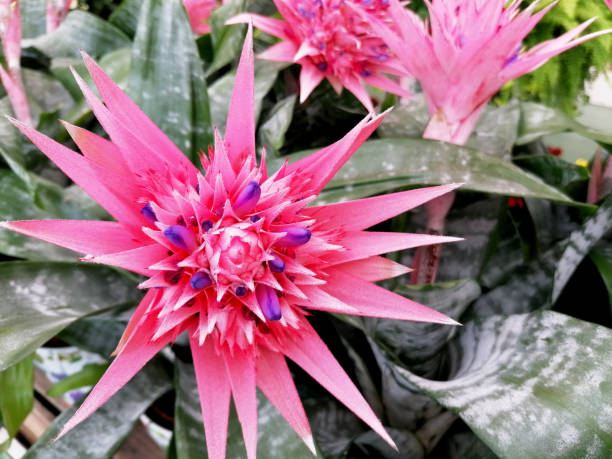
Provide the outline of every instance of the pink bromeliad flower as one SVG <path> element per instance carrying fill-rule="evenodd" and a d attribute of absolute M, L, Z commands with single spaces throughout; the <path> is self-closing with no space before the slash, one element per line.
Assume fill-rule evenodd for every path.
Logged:
<path fill-rule="evenodd" d="M 253 14 L 243 13 L 231 19 L 228 24 L 252 22 L 254 26 L 283 40 L 258 56 L 264 59 L 275 61 L 299 63 L 302 67 L 300 74 L 300 101 L 304 102 L 308 96 L 325 77 L 339 94 L 344 86 L 370 111 L 374 111 L 372 101 L 363 83 L 406 97 L 410 94 L 394 81 L 384 76 L 383 73 L 402 75 L 406 73 L 381 39 L 372 32 L 370 18 L 376 18 L 394 28 L 388 14 L 388 0 L 273 0 L 285 21 Z"/>
<path fill-rule="evenodd" d="M 7 68 L 0 64 L 0 78 L 5 89 L 17 118 L 24 123 L 31 125 L 32 120 L 28 103 L 26 96 L 21 74 L 21 66 L 20 62 L 21 56 L 21 18 L 18 0 L 0 0 L 0 37 Z"/>
<path fill-rule="evenodd" d="M 183 0 L 183 4 L 186 10 L 193 32 L 197 34 L 206 34 L 211 32 L 211 28 L 208 21 L 213 11 L 224 2 L 216 0 Z"/>
<path fill-rule="evenodd" d="M 425 188 L 349 202 L 313 207 L 306 207 L 383 119 L 368 116 L 340 141 L 269 175 L 263 150 L 259 166 L 255 154 L 254 91 L 252 32 L 249 28 L 235 82 L 224 139 L 217 131 L 214 145 L 202 159 L 203 175 L 87 55 L 84 60 L 104 102 L 100 101 L 78 75 L 74 74 L 91 108 L 109 136 L 110 141 L 65 122 L 68 131 L 84 155 L 80 155 L 16 120 L 20 130 L 74 181 L 103 206 L 117 222 L 61 220 L 3 222 L 0 226 L 86 254 L 83 260 L 124 268 L 148 277 L 139 287 L 147 290 L 118 344 L 113 363 L 59 435 L 62 435 L 84 420 L 136 374 L 154 355 L 184 332 L 188 333 L 197 379 L 209 458 L 225 456 L 230 398 L 234 399 L 249 458 L 255 458 L 257 435 L 256 387 L 260 388 L 314 453 L 309 425 L 285 360 L 289 357 L 390 443 L 394 444 L 375 414 L 306 319 L 308 309 L 360 315 L 450 324 L 457 323 L 437 312 L 377 286 L 373 282 L 405 273 L 407 269 L 379 254 L 427 244 L 456 240 L 448 237 L 397 233 L 369 232 L 363 230 L 456 188 L 452 185 Z"/>
<path fill-rule="evenodd" d="M 46 19 L 47 33 L 54 32 L 61 23 L 65 18 L 70 10 L 73 0 L 47 0 Z"/>
<path fill-rule="evenodd" d="M 589 20 L 559 37 L 542 43 L 528 50 L 523 49 L 522 41 L 541 19 L 556 3 L 555 1 L 537 13 L 538 1 L 521 11 L 521 0 L 442 0 L 426 1 L 429 12 L 429 22 L 422 20 L 419 16 L 403 7 L 399 0 L 391 0 L 390 13 L 399 32 L 386 26 L 382 21 L 376 21 L 375 32 L 379 34 L 398 57 L 408 72 L 420 82 L 426 97 L 432 118 L 425 132 L 425 137 L 461 144 L 466 142 L 488 100 L 507 82 L 536 69 L 552 57 L 595 37 L 611 31 L 605 30 L 577 38 L 595 18 Z"/>

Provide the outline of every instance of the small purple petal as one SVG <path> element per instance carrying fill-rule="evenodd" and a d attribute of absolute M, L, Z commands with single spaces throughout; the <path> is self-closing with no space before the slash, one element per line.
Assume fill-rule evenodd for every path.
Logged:
<path fill-rule="evenodd" d="M 238 286 L 235 290 L 235 294 L 238 296 L 242 296 L 246 295 L 247 291 L 247 289 L 243 286 Z"/>
<path fill-rule="evenodd" d="M 308 228 L 298 227 L 289 227 L 282 230 L 287 233 L 283 238 L 279 239 L 276 243 L 278 246 L 285 247 L 294 247 L 302 245 L 306 243 L 310 240 L 311 236 L 311 232 Z"/>
<path fill-rule="evenodd" d="M 187 251 L 191 251 L 195 249 L 196 245 L 196 239 L 194 233 L 190 230 L 183 226 L 179 225 L 173 225 L 166 228 L 163 232 L 164 236 L 175 246 L 180 249 Z"/>
<path fill-rule="evenodd" d="M 153 223 L 157 221 L 157 217 L 153 209 L 152 208 L 150 203 L 147 203 L 141 210 L 140 212 L 149 222 Z"/>
<path fill-rule="evenodd" d="M 261 189 L 259 184 L 254 181 L 250 181 L 240 193 L 232 207 L 234 211 L 237 215 L 242 215 L 247 213 L 254 209 L 261 195 Z"/>
<path fill-rule="evenodd" d="M 273 288 L 263 284 L 258 284 L 256 288 L 256 296 L 260 307 L 265 317 L 269 320 L 275 321 L 280 319 L 282 316 L 280 305 L 277 294 Z"/>
<path fill-rule="evenodd" d="M 274 259 L 268 261 L 268 265 L 271 271 L 276 273 L 280 273 L 284 271 L 285 269 L 285 264 L 283 260 L 277 255 L 273 255 Z"/>
<path fill-rule="evenodd" d="M 250 216 L 249 218 L 251 222 L 255 223 L 261 219 L 262 218 L 258 215 L 252 215 L 254 216 Z"/>
<path fill-rule="evenodd" d="M 202 271 L 197 271 L 191 278 L 191 286 L 194 290 L 198 290 L 203 289 L 211 285 L 212 281 L 209 275 Z"/>

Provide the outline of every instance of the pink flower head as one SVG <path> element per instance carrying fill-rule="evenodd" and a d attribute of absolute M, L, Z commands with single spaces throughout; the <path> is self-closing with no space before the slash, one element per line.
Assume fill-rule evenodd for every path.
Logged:
<path fill-rule="evenodd" d="M 231 19 L 228 24 L 252 22 L 254 26 L 283 40 L 262 53 L 259 57 L 275 61 L 299 63 L 302 67 L 300 75 L 300 101 L 304 102 L 308 96 L 325 77 L 339 94 L 345 86 L 369 111 L 373 111 L 372 101 L 362 82 L 402 96 L 410 96 L 400 85 L 386 77 L 382 73 L 401 75 L 405 72 L 382 40 L 373 34 L 369 18 L 377 18 L 384 23 L 389 23 L 388 0 L 274 0 L 285 21 L 252 14 L 241 14 Z"/>
<path fill-rule="evenodd" d="M 612 0 L 604 0 L 604 1 L 610 10 L 612 10 Z"/>
<path fill-rule="evenodd" d="M 544 42 L 528 50 L 523 49 L 522 41 L 541 19 L 556 3 L 555 1 L 537 13 L 538 0 L 521 12 L 521 0 L 443 0 L 426 1 L 430 16 L 429 23 L 402 6 L 398 0 L 391 0 L 390 10 L 400 34 L 378 21 L 376 30 L 410 73 L 420 82 L 427 100 L 432 119 L 425 133 L 426 137 L 462 144 L 466 142 L 482 110 L 488 101 L 506 82 L 532 71 L 542 65 L 550 58 L 585 41 L 611 31 L 601 31 L 577 38 L 595 18 L 589 20 L 558 38 Z"/>
<path fill-rule="evenodd" d="M 3 51 L 7 67 L 7 70 L 0 64 L 0 78 L 4 86 L 16 116 L 21 121 L 31 126 L 32 122 L 30 111 L 25 92 L 21 75 L 21 67 L 20 63 L 21 55 L 21 18 L 18 0 L 0 0 L 0 38 L 2 42 Z"/>
<path fill-rule="evenodd" d="M 217 0 L 183 0 L 183 4 L 186 10 L 191 26 L 193 32 L 197 34 L 206 34 L 211 32 L 211 28 L 209 24 L 209 19 L 213 11 L 224 2 Z"/>
<path fill-rule="evenodd" d="M 454 185 L 427 188 L 331 205 L 306 207 L 383 119 L 369 115 L 340 141 L 270 175 L 266 169 L 265 150 L 258 166 L 255 153 L 254 92 L 252 33 L 249 27 L 231 99 L 225 139 L 216 131 L 214 148 L 200 158 L 206 174 L 200 172 L 87 55 L 84 60 L 104 102 L 100 101 L 76 72 L 75 76 L 95 115 L 110 136 L 110 141 L 70 124 L 64 124 L 83 155 L 74 152 L 22 123 L 14 122 L 51 160 L 116 218 L 117 222 L 61 220 L 3 222 L 0 226 L 87 254 L 83 260 L 124 268 L 148 277 L 139 287 L 147 290 L 116 348 L 116 359 L 62 431 L 61 436 L 86 418 L 134 376 L 145 363 L 181 333 L 188 332 L 199 390 L 209 458 L 224 458 L 231 396 L 234 400 L 249 458 L 255 458 L 257 435 L 256 386 L 268 397 L 308 446 L 313 447 L 310 428 L 284 357 L 293 360 L 391 444 L 391 439 L 361 394 L 307 321 L 307 309 L 449 324 L 456 322 L 435 311 L 382 288 L 372 282 L 405 273 L 407 268 L 379 255 L 421 245 L 456 240 L 449 237 L 363 231 L 369 227 L 454 189 Z"/>
<path fill-rule="evenodd" d="M 57 29 L 57 28 L 66 17 L 69 11 L 72 4 L 72 0 L 47 0 L 46 18 L 47 32 L 48 33 L 52 32 Z"/>

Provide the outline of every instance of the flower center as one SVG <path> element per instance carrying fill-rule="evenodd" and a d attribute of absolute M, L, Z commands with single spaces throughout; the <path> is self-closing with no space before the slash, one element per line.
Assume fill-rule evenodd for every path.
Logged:
<path fill-rule="evenodd" d="M 264 274 L 263 264 L 266 258 L 266 253 L 260 237 L 253 228 L 251 223 L 241 222 L 233 225 L 217 229 L 204 234 L 204 247 L 211 276 L 217 284 L 223 285 L 238 284 L 246 284 L 250 285 Z"/>

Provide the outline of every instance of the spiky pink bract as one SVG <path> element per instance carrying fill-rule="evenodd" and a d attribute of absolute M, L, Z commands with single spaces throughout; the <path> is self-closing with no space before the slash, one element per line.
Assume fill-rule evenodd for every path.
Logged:
<path fill-rule="evenodd" d="M 3 227 L 84 253 L 84 260 L 124 268 L 149 277 L 140 286 L 148 290 L 128 324 L 116 350 L 113 363 L 59 435 L 63 435 L 85 419 L 135 375 L 161 349 L 186 330 L 189 336 L 199 391 L 209 458 L 216 459 L 225 455 L 230 396 L 233 400 L 242 426 L 248 458 L 255 458 L 257 435 L 256 387 L 260 388 L 310 448 L 314 448 L 311 431 L 284 357 L 294 361 L 390 443 L 394 444 L 373 411 L 307 321 L 307 309 L 449 324 L 456 322 L 435 311 L 371 283 L 408 272 L 406 268 L 379 255 L 386 252 L 456 239 L 438 236 L 369 232 L 363 230 L 454 189 L 454 185 L 426 188 L 331 205 L 306 207 L 383 119 L 369 115 L 340 141 L 268 176 L 264 150 L 258 166 L 255 153 L 254 92 L 252 33 L 249 28 L 231 99 L 225 139 L 216 131 L 215 144 L 201 160 L 205 176 L 192 164 L 87 55 L 84 61 L 104 102 L 100 101 L 75 72 L 75 76 L 96 116 L 110 136 L 110 141 L 66 123 L 68 131 L 84 155 L 74 152 L 22 123 L 15 123 L 50 159 L 119 221 L 24 221 L 0 223 Z"/>
<path fill-rule="evenodd" d="M 258 56 L 275 61 L 299 63 L 302 67 L 300 78 L 300 101 L 303 102 L 325 77 L 339 94 L 344 86 L 371 112 L 374 105 L 363 83 L 403 96 L 409 96 L 406 90 L 382 73 L 402 75 L 406 72 L 399 64 L 382 40 L 372 33 L 369 18 L 376 18 L 385 23 L 389 23 L 388 0 L 273 0 L 285 21 L 254 14 L 243 13 L 231 19 L 228 24 L 252 22 L 254 26 L 283 40 Z"/>
<path fill-rule="evenodd" d="M 211 27 L 209 23 L 209 19 L 213 11 L 224 2 L 219 0 L 183 0 L 183 4 L 186 10 L 191 26 L 193 32 L 197 34 L 206 34 L 211 32 Z"/>
<path fill-rule="evenodd" d="M 73 0 L 47 0 L 46 11 L 46 21 L 47 33 L 54 32 L 61 23 L 65 18 L 70 10 Z"/>
<path fill-rule="evenodd" d="M 0 37 L 7 69 L 0 65 L 0 78 L 9 98 L 16 117 L 21 121 L 29 125 L 33 124 L 28 103 L 26 96 L 21 74 L 21 67 L 20 63 L 21 55 L 21 18 L 19 4 L 17 0 L 0 0 Z"/>
<path fill-rule="evenodd" d="M 390 11 L 397 29 L 391 29 L 379 20 L 375 29 L 396 54 L 409 73 L 419 81 L 424 91 L 432 118 L 425 132 L 424 137 L 464 144 L 472 131 L 482 110 L 488 101 L 506 82 L 532 71 L 545 63 L 548 59 L 592 38 L 610 32 L 606 30 L 578 37 L 595 18 L 587 21 L 559 37 L 542 43 L 528 50 L 523 49 L 522 41 L 556 2 L 536 12 L 540 2 L 536 1 L 521 11 L 521 0 L 442 0 L 425 1 L 429 11 L 429 22 L 422 20 L 419 16 L 403 7 L 398 0 L 390 0 Z"/>

